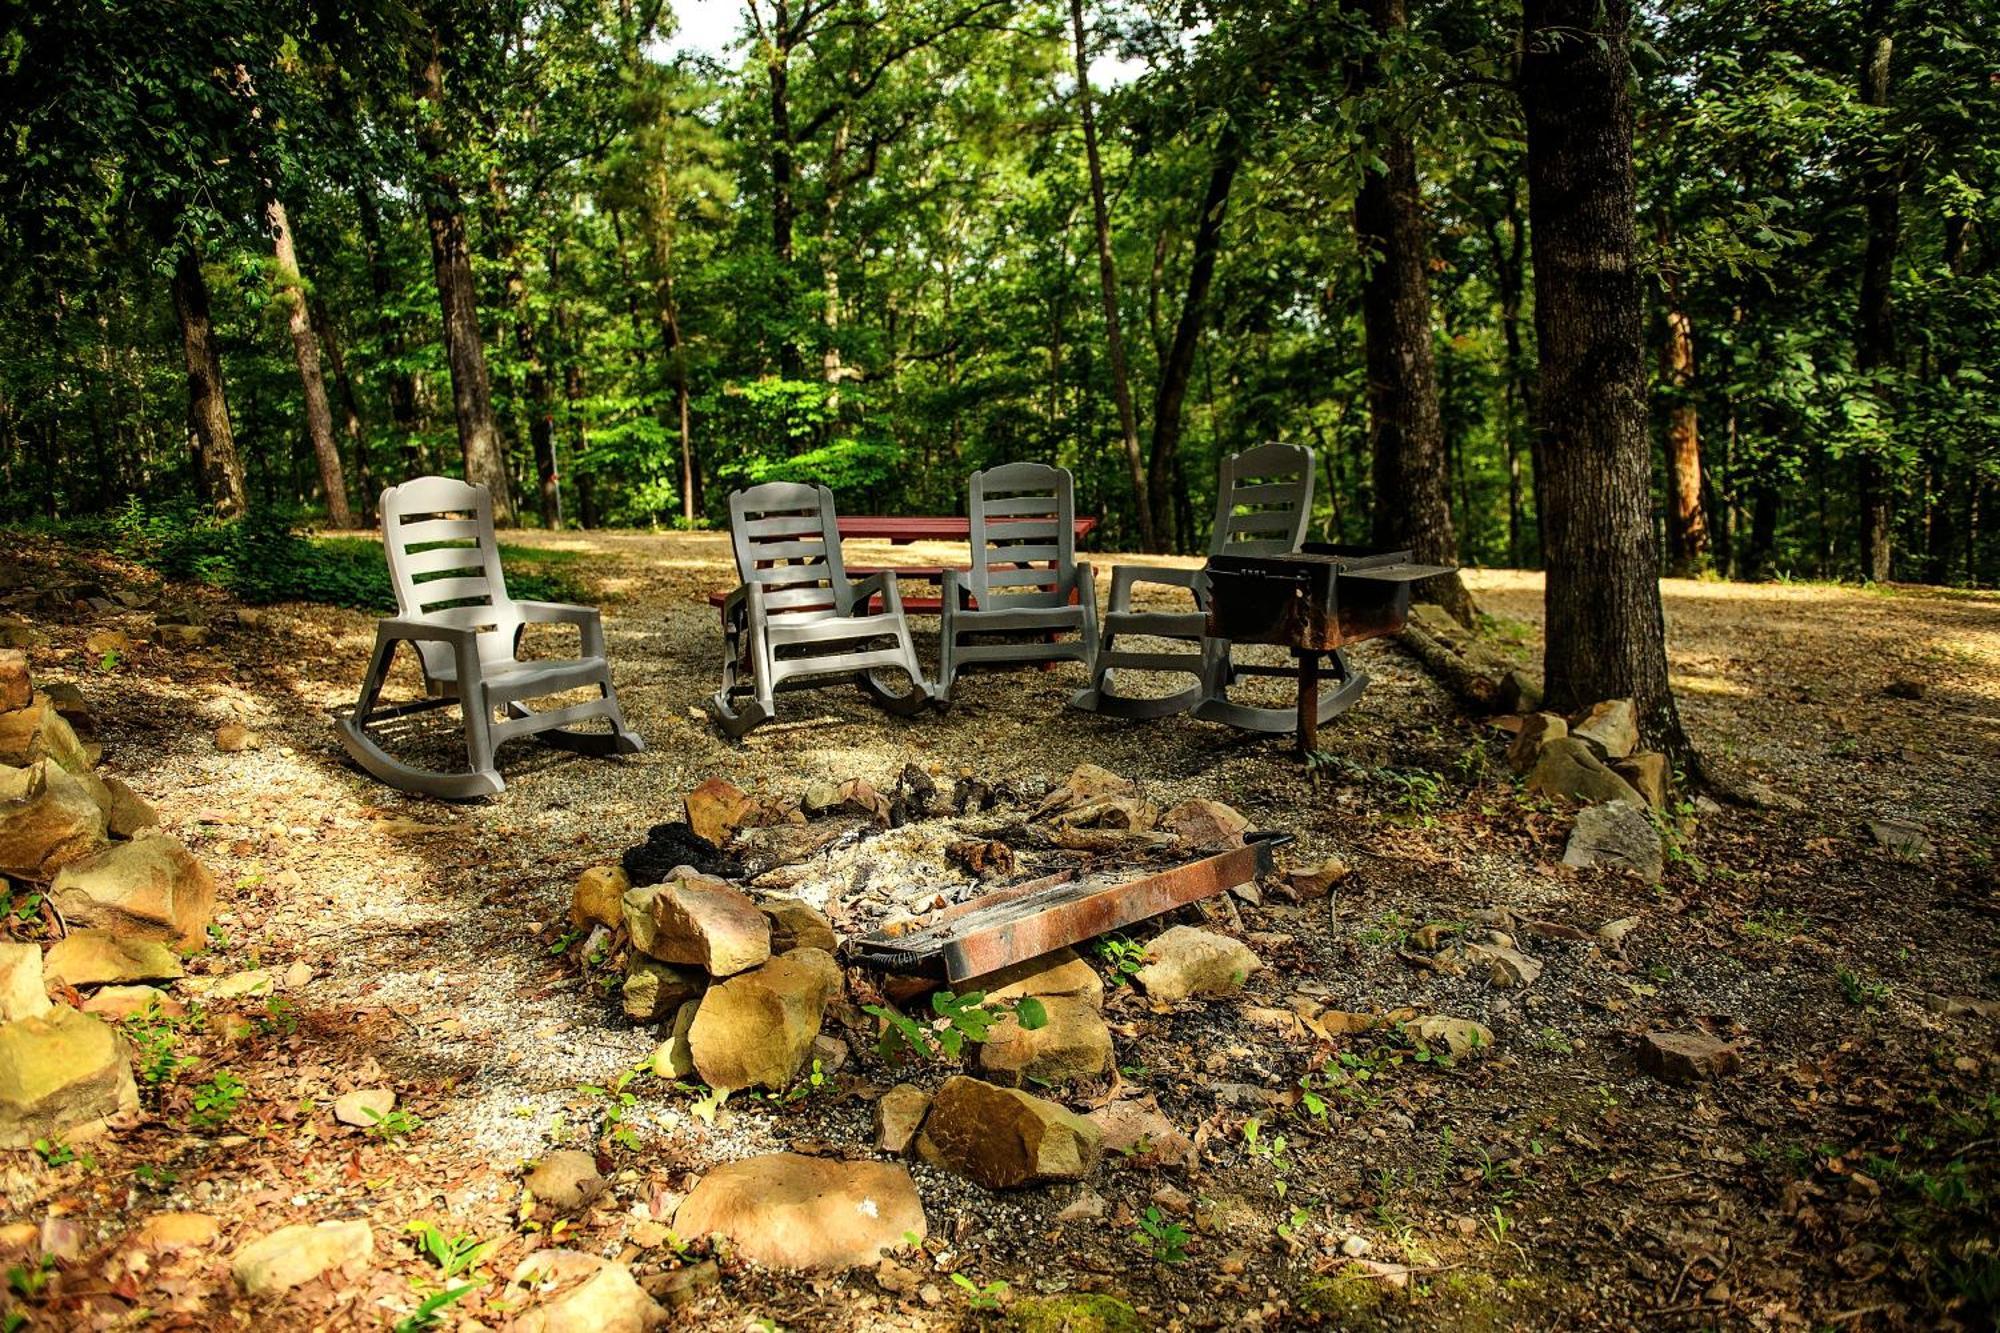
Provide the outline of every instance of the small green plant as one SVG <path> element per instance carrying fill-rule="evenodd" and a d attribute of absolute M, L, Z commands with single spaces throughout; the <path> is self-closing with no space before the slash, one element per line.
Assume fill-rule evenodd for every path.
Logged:
<path fill-rule="evenodd" d="M 426 1297 L 412 1313 L 397 1322 L 393 1327 L 393 1333 L 423 1333 L 437 1326 L 440 1312 L 476 1289 L 479 1283 L 470 1283 L 458 1287 L 441 1290 Z"/>
<path fill-rule="evenodd" d="M 69 1164 L 77 1160 L 77 1153 L 60 1136 L 36 1139 L 31 1146 L 49 1168 L 58 1168 Z"/>
<path fill-rule="evenodd" d="M 274 995 L 265 999 L 265 1016 L 255 1022 L 260 1032 L 268 1036 L 274 1035 L 287 1036 L 296 1034 L 299 1029 L 300 1022 L 295 1005 L 287 997 Z"/>
<path fill-rule="evenodd" d="M 1381 775 L 1391 788 L 1390 804 L 1392 808 L 1404 816 L 1426 826 L 1433 822 L 1434 813 L 1444 804 L 1445 786 L 1436 774 L 1418 770 L 1383 769 Z"/>
<path fill-rule="evenodd" d="M 1150 1251 L 1156 1261 L 1172 1264 L 1184 1263 L 1188 1257 L 1186 1249 L 1190 1234 L 1180 1225 L 1166 1216 L 1158 1206 L 1150 1206 L 1137 1219 L 1138 1230 L 1133 1239 Z"/>
<path fill-rule="evenodd" d="M 981 1285 L 963 1273 L 953 1272 L 951 1276 L 952 1282 L 967 1293 L 967 1301 L 970 1308 L 979 1311 L 993 1311 L 1000 1309 L 1010 1285 L 1002 1279 Z"/>
<path fill-rule="evenodd" d="M 411 1222 L 405 1230 L 416 1238 L 417 1251 L 437 1266 L 441 1278 L 448 1281 L 463 1274 L 474 1273 L 498 1245 L 498 1240 L 482 1241 L 470 1233 L 454 1235 L 444 1232 L 432 1222 Z"/>
<path fill-rule="evenodd" d="M 546 948 L 546 952 L 550 957 L 564 955 L 572 945 L 579 939 L 583 937 L 584 932 L 580 929 L 573 929 L 557 936 Z"/>
<path fill-rule="evenodd" d="M 32 891 L 24 892 L 17 902 L 12 884 L 0 884 L 0 916 L 14 920 L 26 925 L 32 925 L 38 920 L 45 895 Z"/>
<path fill-rule="evenodd" d="M 1312 1221 L 1311 1213 L 1303 1207 L 1294 1205 L 1291 1209 L 1287 1220 L 1278 1224 L 1276 1232 L 1279 1237 L 1289 1243 L 1297 1238 Z"/>
<path fill-rule="evenodd" d="M 193 1098 L 192 1122 L 196 1128 L 213 1129 L 226 1124 L 247 1092 L 247 1087 L 232 1073 L 225 1069 L 219 1071 L 209 1082 L 196 1089 Z"/>
<path fill-rule="evenodd" d="M 364 1107 L 363 1112 L 371 1119 L 366 1133 L 384 1141 L 392 1142 L 408 1136 L 421 1126 L 422 1120 L 400 1108 L 392 1108 L 387 1113 L 377 1111 L 370 1107 Z"/>
<path fill-rule="evenodd" d="M 1110 979 L 1115 987 L 1127 985 L 1142 965 L 1146 946 L 1121 934 L 1111 934 L 1099 938 L 1094 946 L 1097 953 L 1107 966 Z"/>
<path fill-rule="evenodd" d="M 608 1139 L 632 1151 L 637 1151 L 640 1145 L 636 1130 L 626 1122 L 626 1117 L 637 1102 L 637 1096 L 629 1090 L 629 1084 L 648 1066 L 638 1066 L 622 1072 L 608 1087 L 588 1084 L 580 1085 L 578 1091 L 587 1095 L 602 1098 L 605 1104 L 600 1113 L 593 1139 L 598 1142 Z"/>
<path fill-rule="evenodd" d="M 1264 1136 L 1262 1122 L 1253 1116 L 1244 1122 L 1241 1131 L 1247 1150 L 1252 1157 L 1267 1163 L 1274 1175 L 1274 1185 L 1280 1198 L 1284 1197 L 1287 1188 L 1284 1176 L 1291 1164 L 1287 1154 L 1288 1140 L 1282 1132 Z"/>
<path fill-rule="evenodd" d="M 134 1178 L 146 1189 L 162 1193 L 172 1189 L 179 1180 L 179 1173 L 168 1168 L 150 1163 L 141 1163 L 134 1168 Z"/>
<path fill-rule="evenodd" d="M 195 1062 L 194 1057 L 178 1054 L 178 1022 L 163 1015 L 156 997 L 142 1013 L 132 1015 L 124 1020 L 123 1027 L 136 1052 L 136 1067 L 140 1080 L 150 1086 L 170 1082 L 182 1069 Z"/>
<path fill-rule="evenodd" d="M 831 1076 L 824 1071 L 821 1059 L 816 1058 L 811 1061 L 810 1072 L 783 1093 L 773 1099 L 782 1105 L 789 1105 L 813 1096 L 831 1085 Z"/>
<path fill-rule="evenodd" d="M 977 1043 L 986 1041 L 994 1024 L 1011 1013 L 1023 1029 L 1036 1030 L 1047 1024 L 1047 1010 L 1039 998 L 1025 997 L 1012 1005 L 986 1005 L 984 992 L 973 992 L 960 996 L 946 989 L 932 993 L 931 1004 L 935 1017 L 924 1025 L 890 1005 L 864 1005 L 864 1011 L 884 1023 L 877 1050 L 884 1062 L 899 1063 L 910 1054 L 925 1060 L 958 1060 L 967 1040 Z"/>
<path fill-rule="evenodd" d="M 40 1295 L 48 1283 L 55 1269 L 54 1257 L 43 1253 L 34 1265 L 18 1264 L 9 1267 L 7 1271 L 7 1285 L 16 1295 L 24 1299 L 32 1299 Z"/>
<path fill-rule="evenodd" d="M 1836 981 L 1845 1000 L 1850 1004 L 1859 1007 L 1877 1007 L 1886 1002 L 1890 994 L 1890 988 L 1884 983 L 1863 977 L 1858 973 L 1842 965 L 1836 971 Z"/>
<path fill-rule="evenodd" d="M 115 650 L 108 650 L 99 657 L 98 667 L 101 672 L 108 674 L 114 672 L 122 661 L 122 655 Z"/>

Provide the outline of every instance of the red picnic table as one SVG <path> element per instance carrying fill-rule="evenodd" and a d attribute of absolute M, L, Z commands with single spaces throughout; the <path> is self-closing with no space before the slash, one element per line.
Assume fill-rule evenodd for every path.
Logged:
<path fill-rule="evenodd" d="M 906 545 L 922 541 L 970 541 L 970 522 L 965 516 L 926 516 L 849 515 L 837 517 L 837 532 L 842 539 L 883 540 L 895 545 Z M 849 576 L 865 577 L 884 570 L 893 570 L 900 580 L 941 584 L 946 568 L 964 570 L 967 566 L 899 565 L 846 565 Z M 938 614 L 942 597 L 901 598 L 905 611 L 914 614 Z M 1095 516 L 1077 516 L 1073 522 L 1076 539 L 1081 542 L 1099 523 Z M 727 591 L 710 593 L 708 603 L 719 608 L 727 601 Z"/>

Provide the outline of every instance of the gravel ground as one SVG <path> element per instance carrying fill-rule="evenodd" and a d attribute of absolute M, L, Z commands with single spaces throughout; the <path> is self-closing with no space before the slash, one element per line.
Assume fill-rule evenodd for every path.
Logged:
<path fill-rule="evenodd" d="M 1995 1023 L 1932 1013 L 1925 996 L 2000 994 L 1993 853 L 2000 732 L 2000 598 L 1674 581 L 1665 584 L 1675 684 L 1692 739 L 1726 779 L 1762 781 L 1797 809 L 1728 807 L 1700 817 L 1662 887 L 1558 866 L 1569 817 L 1517 793 L 1497 730 L 1466 720 L 1393 645 L 1365 644 L 1354 656 L 1374 681 L 1356 709 L 1322 734 L 1332 760 L 1307 769 L 1279 742 L 1180 718 L 1137 725 L 1065 710 L 1079 667 L 965 677 L 948 713 L 902 722 L 845 687 L 781 697 L 780 720 L 733 744 L 703 718 L 721 642 L 706 594 L 728 581 L 721 534 L 522 535 L 521 542 L 576 551 L 601 589 L 620 696 L 648 751 L 604 762 L 518 745 L 502 753 L 509 792 L 484 806 L 449 806 L 395 794 L 344 764 L 326 713 L 352 697 L 372 639 L 366 616 L 288 605 L 190 650 L 141 645 L 107 670 L 82 641 L 106 627 L 143 639 L 147 613 L 30 615 L 39 673 L 81 685 L 100 719 L 107 766 L 151 799 L 225 884 L 219 937 L 191 970 L 313 969 L 262 1032 L 185 1034 L 192 1065 L 134 1128 L 96 1146 L 94 1171 L 17 1155 L 0 1170 L 7 1220 L 71 1217 L 85 1239 L 38 1320 L 124 1326 L 212 1327 L 249 1322 L 220 1256 L 282 1220 L 365 1214 L 377 1225 L 379 1268 L 256 1314 L 268 1327 L 380 1327 L 409 1312 L 424 1264 L 398 1235 L 415 1218 L 506 1241 L 491 1264 L 503 1276 L 554 1221 L 517 1218 L 519 1163 L 553 1146 L 596 1140 L 613 1081 L 653 1049 L 564 936 L 571 881 L 679 814 L 679 795 L 711 775 L 772 795 L 858 775 L 889 791 L 903 766 L 1036 785 L 1087 761 L 1138 779 L 1156 803 L 1208 795 L 1297 838 L 1294 864 L 1339 854 L 1354 870 L 1331 902 L 1216 909 L 1218 928 L 1251 932 L 1266 963 L 1242 999 L 1157 1010 L 1123 987 L 1109 1001 L 1124 1093 L 1143 1090 L 1203 1150 L 1195 1173 L 1107 1168 L 1088 1184 L 1108 1202 L 1106 1221 L 1059 1224 L 1076 1185 L 995 1195 L 920 1165 L 913 1170 L 931 1222 L 936 1302 L 886 1292 L 867 1274 L 805 1281 L 725 1262 L 723 1282 L 676 1316 L 688 1327 L 948 1327 L 1033 1318 L 1051 1293 L 1117 1293 L 1148 1327 L 1982 1326 L 2000 1284 L 1994 1250 Z M 565 1235 L 656 1280 L 695 1257 L 633 1237 L 712 1163 L 788 1146 L 859 1155 L 868 1141 L 869 1093 L 894 1080 L 852 1031 L 858 1056 L 831 1086 L 787 1104 L 737 1098 L 709 1124 L 693 1095 L 646 1076 L 629 1084 L 628 1143 L 601 1139 L 616 1188 Z M 1253 1017 L 1304 995 L 1343 1010 L 1413 1008 L 1486 1022 L 1497 1036 L 1491 1053 L 1445 1066 L 1384 1033 L 1322 1043 Z M 1545 971 L 1523 992 L 1433 968 L 1411 934 L 1430 922 L 1481 930 L 1500 921 Z M 224 1218 L 224 1243 L 118 1285 L 104 1256 L 139 1214 L 195 1206 Z M 1745 1069 L 1711 1085 L 1672 1087 L 1638 1071 L 1632 1051 L 1643 1031 L 1698 1026 L 1741 1044 Z M 1500 642 L 1531 666 L 1539 633 L 1539 576 L 1492 570 L 1470 578 Z M 392 1085 L 421 1125 L 389 1140 L 334 1127 L 324 1106 L 340 1090 Z M 1164 1184 L 1192 1199 L 1186 1262 L 1157 1262 L 1135 1219 Z M 228 1067 L 251 1087 L 225 1138 L 188 1127 L 187 1090 Z M 1921 823 L 1935 851 L 1912 860 L 1871 845 L 1864 822 L 1884 816 Z M 29 585 L 74 575 L 73 553 L 35 545 L 22 563 Z M 981 1313 L 946 1273 L 1009 1284 L 1007 1314 Z M 1535 934 L 1531 920 L 1591 931 L 1636 916 L 1623 945 Z M 860 549 L 849 561 L 950 561 L 949 548 Z M 228 719 L 258 731 L 262 748 L 223 755 L 212 735 Z M 444 1316 L 498 1323 L 503 1312 L 481 1291 Z M 1331 1103 L 1318 1117 L 1300 1095 L 1302 1076 Z M 134 1174 L 143 1162 L 177 1173 L 158 1188 Z"/>

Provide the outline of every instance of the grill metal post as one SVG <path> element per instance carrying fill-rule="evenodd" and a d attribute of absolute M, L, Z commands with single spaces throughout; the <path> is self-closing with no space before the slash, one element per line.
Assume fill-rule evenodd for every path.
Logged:
<path fill-rule="evenodd" d="M 1294 649 L 1298 664 L 1297 713 L 1296 741 L 1298 753 L 1302 756 L 1309 756 L 1318 749 L 1320 654 L 1314 650 Z"/>

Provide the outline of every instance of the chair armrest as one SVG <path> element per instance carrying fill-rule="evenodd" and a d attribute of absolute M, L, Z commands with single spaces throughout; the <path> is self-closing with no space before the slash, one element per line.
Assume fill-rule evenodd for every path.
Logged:
<path fill-rule="evenodd" d="M 524 623 L 549 624 L 553 623 L 572 624 L 579 628 L 581 637 L 581 652 L 583 657 L 602 657 L 605 653 L 601 614 L 597 608 L 571 604 L 530 601 L 515 601 L 514 606 Z"/>
<path fill-rule="evenodd" d="M 478 643 L 479 631 L 472 628 L 447 626 L 425 621 L 397 617 L 380 619 L 377 623 L 378 642 L 385 639 L 414 642 L 430 641 L 451 644 L 456 664 L 458 687 L 461 691 L 474 689 L 481 678 L 481 662 Z M 426 680 L 431 675 L 426 665 Z"/>
<path fill-rule="evenodd" d="M 879 593 L 883 599 L 885 614 L 902 615 L 899 584 L 896 574 L 890 570 L 879 570 L 858 580 L 851 580 L 849 586 L 855 605 L 864 608 L 872 596 Z"/>
<path fill-rule="evenodd" d="M 530 601 L 516 601 L 514 605 L 524 621 L 532 623 L 571 623 L 582 625 L 592 621 L 602 620 L 599 608 L 570 604 Z"/>
<path fill-rule="evenodd" d="M 471 628 L 447 626 L 425 621 L 398 617 L 380 619 L 377 623 L 378 634 L 400 641 L 428 641 L 448 643 L 454 645 L 474 645 L 479 631 Z"/>
<path fill-rule="evenodd" d="M 1193 593 L 1198 609 L 1205 609 L 1206 583 L 1205 571 L 1199 568 L 1191 569 L 1123 565 L 1113 567 L 1110 612 L 1117 613 L 1131 610 L 1131 590 L 1140 583 L 1185 588 Z"/>
<path fill-rule="evenodd" d="M 942 571 L 940 578 L 940 605 L 943 610 L 964 609 L 970 605 L 970 592 L 968 584 L 968 571 L 947 568 Z"/>

